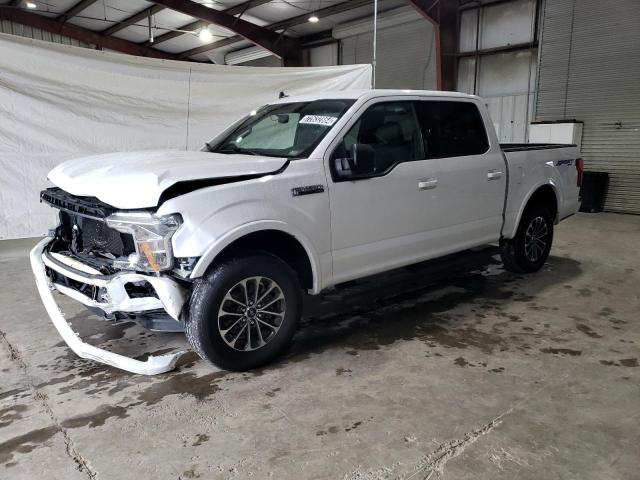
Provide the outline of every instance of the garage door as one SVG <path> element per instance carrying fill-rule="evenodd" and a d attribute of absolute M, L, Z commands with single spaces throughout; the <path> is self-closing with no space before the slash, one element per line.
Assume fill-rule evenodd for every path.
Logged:
<path fill-rule="evenodd" d="M 614 2 L 603 2 L 599 0 L 547 0 L 544 12 L 539 72 L 538 98 L 536 114 L 537 120 L 561 120 L 576 119 L 584 122 L 582 151 L 588 170 L 610 172 L 610 186 L 605 206 L 608 211 L 640 214 L 640 80 L 640 10 L 637 0 L 618 0 Z"/>

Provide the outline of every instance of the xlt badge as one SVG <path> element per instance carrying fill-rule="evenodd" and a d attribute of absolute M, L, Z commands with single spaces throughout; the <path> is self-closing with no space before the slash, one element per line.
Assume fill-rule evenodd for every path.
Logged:
<path fill-rule="evenodd" d="M 299 196 L 320 193 L 324 192 L 324 185 L 311 185 L 307 186 L 296 187 L 292 189 L 292 194 L 294 197 Z"/>

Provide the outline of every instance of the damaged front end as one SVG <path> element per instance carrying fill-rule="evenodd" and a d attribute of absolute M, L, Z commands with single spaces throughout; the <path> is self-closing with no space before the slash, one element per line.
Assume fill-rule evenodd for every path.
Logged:
<path fill-rule="evenodd" d="M 66 321 L 52 295 L 53 289 L 83 304 L 107 320 L 123 320 L 134 321 L 147 328 L 166 331 L 181 331 L 183 327 L 183 308 L 188 298 L 189 284 L 177 275 L 171 275 L 174 261 L 171 250 L 171 237 L 180 225 L 180 218 L 176 216 L 159 217 L 150 212 L 120 212 L 94 198 L 72 196 L 56 187 L 42 191 L 41 200 L 60 210 L 60 223 L 51 236 L 40 242 L 31 252 L 31 261 L 39 292 L 52 321 L 69 346 L 81 357 L 96 360 L 134 373 L 155 374 L 172 370 L 182 352 L 150 358 L 145 362 L 122 356 L 82 342 Z"/>

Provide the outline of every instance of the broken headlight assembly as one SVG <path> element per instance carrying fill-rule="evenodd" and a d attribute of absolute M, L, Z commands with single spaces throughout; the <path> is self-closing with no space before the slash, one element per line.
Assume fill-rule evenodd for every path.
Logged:
<path fill-rule="evenodd" d="M 147 212 L 117 212 L 106 218 L 107 225 L 116 230 L 123 233 L 131 234 L 134 240 L 136 252 L 131 254 L 126 261 L 117 260 L 113 266 L 125 269 L 140 270 L 157 273 L 161 271 L 172 269 L 173 263 L 173 257 L 171 245 L 171 237 L 183 222 L 179 214 L 160 216 Z"/>

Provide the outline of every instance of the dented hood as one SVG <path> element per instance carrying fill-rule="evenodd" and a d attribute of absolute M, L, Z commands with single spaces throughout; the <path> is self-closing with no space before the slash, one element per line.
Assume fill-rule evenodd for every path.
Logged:
<path fill-rule="evenodd" d="M 127 209 L 153 207 L 157 205 L 162 193 L 176 183 L 195 180 L 230 178 L 251 175 L 259 175 L 275 172 L 285 165 L 288 159 L 245 155 L 229 155 L 207 152 L 177 151 L 145 151 L 143 152 L 127 152 L 83 157 L 65 162 L 53 169 L 49 174 L 50 181 L 65 191 L 74 195 L 95 197 L 113 207 Z"/>

